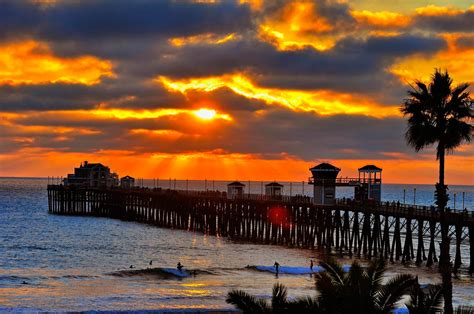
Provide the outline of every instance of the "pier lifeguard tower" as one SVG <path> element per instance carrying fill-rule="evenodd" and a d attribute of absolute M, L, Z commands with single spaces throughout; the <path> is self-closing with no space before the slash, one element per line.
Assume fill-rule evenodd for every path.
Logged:
<path fill-rule="evenodd" d="M 244 193 L 244 190 L 245 184 L 242 183 L 237 181 L 236 181 L 229 183 L 227 186 L 227 198 L 229 199 L 233 199 L 242 197 Z"/>
<path fill-rule="evenodd" d="M 273 198 L 280 198 L 282 194 L 283 187 L 284 186 L 276 182 L 272 182 L 265 185 L 265 195 L 270 197 Z"/>
<path fill-rule="evenodd" d="M 314 187 L 314 204 L 319 205 L 335 205 L 336 187 L 336 178 L 340 171 L 340 169 L 328 163 L 321 163 L 310 169 L 313 175 L 308 184 L 312 184 Z"/>
<path fill-rule="evenodd" d="M 382 169 L 374 165 L 367 165 L 358 169 L 359 173 L 359 177 L 360 187 L 355 189 L 355 198 L 359 200 L 373 200 L 379 202 L 381 201 L 382 172 Z"/>
<path fill-rule="evenodd" d="M 354 187 L 354 199 L 360 202 L 364 202 L 367 200 L 381 202 L 382 179 L 381 175 L 382 169 L 374 165 L 367 165 L 358 169 L 359 173 L 358 178 L 337 178 L 340 169 L 328 163 L 322 163 L 310 169 L 313 176 L 309 178 L 309 184 L 314 185 L 314 204 L 319 205 L 334 205 L 336 202 L 336 187 Z"/>

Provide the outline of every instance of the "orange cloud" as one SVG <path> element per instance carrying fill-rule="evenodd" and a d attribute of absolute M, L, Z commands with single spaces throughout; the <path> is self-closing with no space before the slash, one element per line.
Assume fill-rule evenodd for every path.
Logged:
<path fill-rule="evenodd" d="M 277 105 L 297 111 L 313 111 L 321 115 L 344 114 L 359 114 L 380 117 L 400 115 L 398 107 L 394 107 L 381 106 L 370 100 L 360 96 L 323 90 L 312 91 L 287 90 L 272 88 L 267 88 L 256 86 L 249 78 L 242 74 L 234 74 L 217 77 L 197 78 L 178 80 L 174 80 L 161 76 L 156 80 L 170 91 L 176 91 L 185 94 L 189 91 L 193 91 L 210 92 L 223 87 L 226 87 L 238 94 L 251 99 L 261 100 L 270 105 Z"/>
<path fill-rule="evenodd" d="M 414 55 L 399 59 L 398 61 L 389 68 L 389 71 L 396 75 L 403 83 L 411 83 L 416 80 L 429 81 L 430 78 L 435 68 L 447 69 L 457 83 L 464 82 L 474 82 L 474 47 L 470 47 L 462 48 L 457 46 L 456 41 L 463 34 L 442 34 L 441 36 L 446 40 L 448 44 L 446 49 L 435 54 L 429 57 L 425 55 Z M 464 34 L 470 36 L 474 39 L 474 35 Z"/>
<path fill-rule="evenodd" d="M 280 50 L 290 50 L 301 49 L 309 46 L 321 51 L 331 49 L 335 44 L 337 40 L 335 35 L 326 34 L 334 30 L 334 26 L 330 24 L 326 18 L 317 14 L 316 8 L 316 4 L 312 2 L 289 2 L 279 11 L 275 14 L 264 19 L 259 29 L 259 36 L 261 40 L 271 43 Z"/>
<path fill-rule="evenodd" d="M 197 44 L 201 44 L 214 45 L 223 44 L 229 41 L 236 40 L 240 38 L 240 36 L 233 33 L 223 36 L 219 37 L 215 34 L 209 33 L 205 33 L 207 34 L 203 34 L 185 37 L 177 37 L 169 39 L 169 43 L 174 46 L 179 47 L 189 45 Z"/>
<path fill-rule="evenodd" d="M 357 11 L 353 10 L 355 11 L 351 11 L 351 15 L 355 18 L 358 24 L 369 25 L 369 26 L 385 28 L 402 28 L 408 26 L 412 21 L 411 17 L 398 13 L 386 11 L 373 12 L 367 10 Z"/>
<path fill-rule="evenodd" d="M 419 15 L 430 16 L 435 16 L 452 15 L 456 15 L 464 13 L 465 11 L 463 10 L 452 7 L 446 7 L 434 5 L 428 5 L 428 6 L 417 8 L 414 12 Z M 474 6 L 469 7 L 466 11 L 473 10 L 474 10 Z"/>
<path fill-rule="evenodd" d="M 122 109 L 118 109 L 110 108 L 108 109 L 101 109 L 87 110 L 75 111 L 74 114 L 78 113 L 87 115 L 91 115 L 96 116 L 102 118 L 125 119 L 153 119 L 162 117 L 167 116 L 171 116 L 181 114 L 186 114 L 194 116 L 203 120 L 209 120 L 220 119 L 230 121 L 232 120 L 231 116 L 227 114 L 223 113 L 218 113 L 214 110 L 201 108 L 196 110 L 184 109 L 164 109 L 144 110 Z M 206 115 L 206 113 L 212 112 L 212 116 Z M 205 113 L 202 112 L 206 111 Z"/>
<path fill-rule="evenodd" d="M 0 84 L 9 84 L 13 85 L 22 84 L 32 84 L 55 83 L 59 82 L 72 83 L 91 85 L 99 83 L 102 76 L 114 76 L 111 63 L 92 56 L 85 56 L 66 58 L 54 56 L 50 48 L 46 44 L 36 41 L 31 40 L 20 42 L 0 45 Z"/>

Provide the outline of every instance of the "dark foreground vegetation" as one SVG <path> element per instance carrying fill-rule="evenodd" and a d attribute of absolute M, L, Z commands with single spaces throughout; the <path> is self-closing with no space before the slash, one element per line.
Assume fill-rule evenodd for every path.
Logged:
<path fill-rule="evenodd" d="M 423 289 L 418 282 L 418 278 L 408 274 L 401 274 L 389 279 L 384 282 L 384 276 L 386 269 L 386 263 L 382 260 L 371 261 L 367 267 L 362 267 L 357 261 L 353 262 L 349 270 L 344 272 L 342 265 L 331 259 L 320 263 L 326 271 L 315 273 L 316 296 L 293 299 L 288 299 L 286 287 L 278 283 L 274 285 L 271 300 L 256 297 L 240 290 L 233 290 L 229 292 L 226 301 L 245 313 L 306 313 L 339 314 L 351 313 L 372 314 L 390 313 L 397 307 L 401 307 L 404 303 L 410 314 L 420 314 L 443 313 L 442 307 L 443 303 L 443 285 L 436 285 Z M 474 308 L 465 306 L 456 309 L 455 314 L 474 313 Z"/>

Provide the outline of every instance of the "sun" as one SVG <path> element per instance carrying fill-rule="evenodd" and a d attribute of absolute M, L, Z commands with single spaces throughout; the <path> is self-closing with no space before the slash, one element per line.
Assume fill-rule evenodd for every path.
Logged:
<path fill-rule="evenodd" d="M 201 109 L 194 111 L 194 115 L 195 115 L 199 118 L 205 120 L 210 120 L 216 117 L 216 111 L 212 109 L 201 108 Z"/>

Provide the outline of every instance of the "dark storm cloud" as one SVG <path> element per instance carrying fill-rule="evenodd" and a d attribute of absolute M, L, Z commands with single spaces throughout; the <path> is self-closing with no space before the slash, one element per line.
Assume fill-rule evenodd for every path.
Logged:
<path fill-rule="evenodd" d="M 136 108 L 140 109 L 159 108 L 179 108 L 186 105 L 186 101 L 183 95 L 176 93 L 171 94 L 159 85 L 151 82 L 146 83 L 142 80 L 135 80 L 131 78 L 120 78 L 116 79 L 104 78 L 100 84 L 89 86 L 81 84 L 56 83 L 52 84 L 24 85 L 0 85 L 0 111 L 14 111 L 37 110 L 45 111 L 50 110 L 67 110 L 90 109 L 98 107 L 100 105 L 112 106 L 116 108 Z"/>
<path fill-rule="evenodd" d="M 474 9 L 469 9 L 462 13 L 456 14 L 430 15 L 418 15 L 415 19 L 414 26 L 422 29 L 427 30 L 434 32 L 472 32 L 474 25 Z"/>
<path fill-rule="evenodd" d="M 103 1 L 60 1 L 54 4 L 46 5 L 29 1 L 1 1 L 0 6 L 0 33 L 2 37 L 6 37 L 22 35 L 34 35 L 43 39 L 56 40 L 103 38 L 113 38 L 117 39 L 138 36 L 166 37 L 179 36 L 185 36 L 207 32 L 220 33 L 235 32 L 251 25 L 251 16 L 249 7 L 240 5 L 236 2 L 226 1 L 216 4 L 185 1 L 159 1 L 143 0 L 139 1 L 113 0 Z"/>
<path fill-rule="evenodd" d="M 461 48 L 466 48 L 470 49 L 474 48 L 474 36 L 472 35 L 470 36 L 460 36 L 456 41 L 456 45 Z"/>
<path fill-rule="evenodd" d="M 445 47 L 443 39 L 409 35 L 402 35 L 394 37 L 385 38 L 371 37 L 366 40 L 359 40 L 349 39 L 340 41 L 332 50 L 321 52 L 312 48 L 290 51 L 277 51 L 273 45 L 253 39 L 246 39 L 216 46 L 211 49 L 202 45 L 191 46 L 184 49 L 178 49 L 170 58 L 156 59 L 150 66 L 141 68 L 148 76 L 154 72 L 175 77 L 218 75 L 235 71 L 254 69 L 258 74 L 303 75 L 325 75 L 329 73 L 336 75 L 357 75 L 364 72 L 373 72 L 385 63 L 389 63 L 396 57 L 401 57 L 416 53 L 433 53 Z"/>

